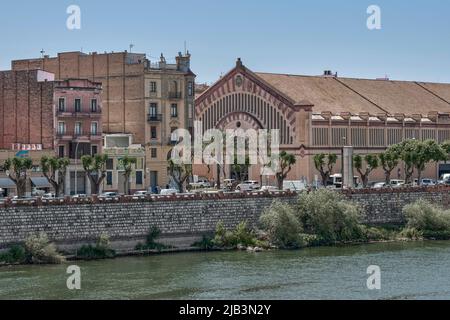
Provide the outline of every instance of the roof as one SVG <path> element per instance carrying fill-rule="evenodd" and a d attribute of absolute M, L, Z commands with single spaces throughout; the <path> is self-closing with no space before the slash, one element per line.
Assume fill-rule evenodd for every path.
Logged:
<path fill-rule="evenodd" d="M 336 113 L 349 112 L 353 114 L 357 114 L 366 112 L 370 114 L 419 114 L 426 115 L 431 112 L 450 112 L 450 84 L 438 83 L 430 83 L 406 81 L 377 80 L 313 76 L 309 76 L 263 73 L 255 73 L 261 78 L 294 100 L 306 99 L 314 103 L 314 112 L 329 112 Z"/>

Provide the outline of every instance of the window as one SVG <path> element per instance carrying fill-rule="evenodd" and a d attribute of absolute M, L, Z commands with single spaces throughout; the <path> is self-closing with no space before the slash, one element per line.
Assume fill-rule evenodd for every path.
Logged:
<path fill-rule="evenodd" d="M 179 138 L 177 133 L 174 132 L 179 129 L 176 127 L 171 127 L 171 139 L 169 139 L 173 142 L 178 142 Z"/>
<path fill-rule="evenodd" d="M 75 99 L 75 112 L 81 112 L 81 99 Z"/>
<path fill-rule="evenodd" d="M 156 148 L 152 148 L 151 151 L 151 158 L 157 158 L 157 149 Z"/>
<path fill-rule="evenodd" d="M 152 93 L 156 93 L 157 91 L 157 83 L 155 81 L 151 81 L 153 82 L 150 82 L 150 92 Z"/>
<path fill-rule="evenodd" d="M 151 139 L 157 139 L 157 131 L 156 127 L 152 126 L 151 129 Z"/>
<path fill-rule="evenodd" d="M 157 103 L 150 103 L 150 108 L 149 112 L 151 117 L 156 117 L 157 115 L 158 110 L 158 106 Z"/>
<path fill-rule="evenodd" d="M 75 125 L 75 135 L 81 135 L 82 133 L 82 123 L 80 122 L 76 122 Z"/>
<path fill-rule="evenodd" d="M 91 112 L 95 112 L 94 113 L 98 111 L 97 104 L 97 99 L 92 99 L 91 102 Z"/>
<path fill-rule="evenodd" d="M 58 155 L 60 158 L 64 158 L 65 156 L 65 147 L 63 146 L 59 146 L 58 151 Z"/>
<path fill-rule="evenodd" d="M 66 127 L 64 122 L 58 122 L 58 134 L 62 135 L 65 134 L 66 130 Z"/>
<path fill-rule="evenodd" d="M 108 157 L 106 164 L 106 169 L 109 170 L 113 170 L 114 168 L 114 163 L 113 159 L 109 158 Z"/>
<path fill-rule="evenodd" d="M 98 134 L 98 123 L 96 122 L 92 122 L 91 125 L 91 135 L 95 135 L 94 136 Z"/>
<path fill-rule="evenodd" d="M 58 108 L 59 112 L 65 112 L 66 108 L 65 107 L 65 98 L 59 98 L 58 104 Z"/>
<path fill-rule="evenodd" d="M 94 155 L 98 154 L 98 146 L 96 145 L 92 145 L 91 148 L 91 156 L 96 156 Z"/>
<path fill-rule="evenodd" d="M 113 184 L 113 173 L 110 171 L 107 172 L 107 176 L 106 178 L 107 184 L 108 186 L 112 186 Z"/>
<path fill-rule="evenodd" d="M 171 107 L 171 117 L 174 118 L 178 117 L 178 109 L 177 104 L 172 104 Z"/>
<path fill-rule="evenodd" d="M 194 90 L 193 89 L 193 83 L 194 82 L 190 81 L 188 83 L 188 95 L 192 97 L 193 95 Z"/>
<path fill-rule="evenodd" d="M 143 172 L 141 171 L 136 171 L 136 185 L 142 185 L 143 183 Z"/>

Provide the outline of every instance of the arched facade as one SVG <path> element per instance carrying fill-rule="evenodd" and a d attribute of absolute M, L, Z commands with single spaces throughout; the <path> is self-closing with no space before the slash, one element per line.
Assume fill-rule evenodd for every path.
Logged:
<path fill-rule="evenodd" d="M 278 129 L 280 133 L 280 149 L 296 154 L 298 158 L 297 164 L 291 174 L 292 178 L 306 175 L 309 164 L 302 160 L 301 144 L 308 139 L 309 115 L 312 106 L 306 102 L 298 104 L 269 85 L 248 69 L 238 60 L 235 68 L 200 96 L 196 99 L 195 116 L 196 120 L 202 122 L 203 132 L 210 129 L 217 129 L 221 130 L 242 128 L 247 129 Z M 199 175 L 217 178 L 215 170 L 207 170 L 201 166 L 197 166 L 194 171 Z M 251 166 L 249 175 L 249 179 L 260 180 L 260 166 Z"/>

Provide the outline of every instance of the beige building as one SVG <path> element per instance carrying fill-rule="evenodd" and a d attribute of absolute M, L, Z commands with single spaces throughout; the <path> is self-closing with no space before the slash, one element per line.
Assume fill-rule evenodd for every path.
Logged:
<path fill-rule="evenodd" d="M 190 69 L 190 54 L 180 54 L 175 58 L 176 62 L 171 64 L 161 55 L 160 61 L 153 62 L 146 58 L 145 54 L 125 52 L 116 53 L 93 53 L 71 52 L 59 53 L 56 58 L 47 56 L 43 58 L 12 61 L 12 70 L 28 70 L 39 69 L 54 73 L 56 80 L 64 80 L 73 78 L 84 79 L 102 83 L 102 113 L 103 133 L 108 134 L 130 134 L 133 138 L 133 143 L 142 145 L 145 149 L 144 182 L 144 189 L 158 185 L 163 187 L 168 183 L 167 170 L 167 155 L 170 151 L 172 146 L 170 139 L 172 130 L 176 128 L 191 128 L 193 120 L 195 76 Z"/>

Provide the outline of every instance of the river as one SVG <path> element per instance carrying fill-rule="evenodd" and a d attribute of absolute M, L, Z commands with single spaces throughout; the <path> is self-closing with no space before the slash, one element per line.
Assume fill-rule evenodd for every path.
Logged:
<path fill-rule="evenodd" d="M 436 242 L 387 243 L 364 245 L 312 248 L 296 251 L 275 251 L 259 253 L 236 252 L 181 253 L 143 257 L 131 257 L 89 262 L 76 262 L 53 266 L 17 266 L 0 268 L 0 299 L 251 299 L 446 299 L 450 299 L 450 241 Z M 81 267 L 81 290 L 69 291 L 66 286 L 66 269 L 71 263 Z M 368 276 L 367 269 L 371 264 L 381 267 L 381 290 L 368 290 L 366 283 Z"/>

